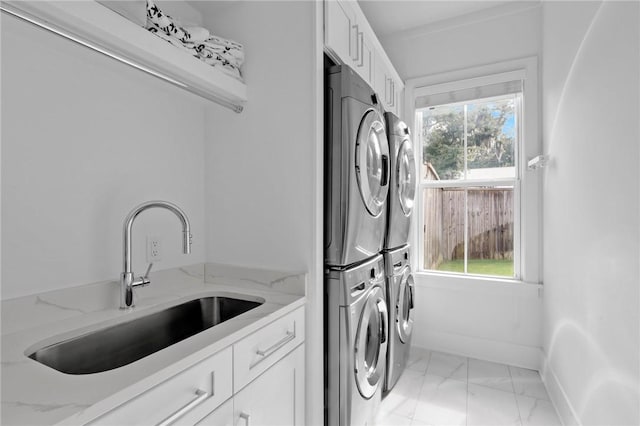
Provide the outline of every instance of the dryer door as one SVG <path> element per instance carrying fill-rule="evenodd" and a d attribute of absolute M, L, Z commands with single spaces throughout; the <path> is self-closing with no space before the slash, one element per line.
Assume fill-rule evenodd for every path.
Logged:
<path fill-rule="evenodd" d="M 416 188 L 415 160 L 411 142 L 409 139 L 405 139 L 398 150 L 398 156 L 396 166 L 396 180 L 398 187 L 398 196 L 400 205 L 405 216 L 409 216 L 412 211 L 414 203 Z"/>
<path fill-rule="evenodd" d="M 402 343 L 408 343 L 410 339 L 414 320 L 414 280 L 409 267 L 406 267 L 403 272 L 398 293 L 398 298 L 396 302 L 396 327 L 398 331 L 398 335 Z"/>
<path fill-rule="evenodd" d="M 374 287 L 366 297 L 360 318 L 354 344 L 354 369 L 356 384 L 361 395 L 367 399 L 371 398 L 382 383 L 384 378 L 385 358 L 388 336 L 388 313 L 382 287 Z"/>
<path fill-rule="evenodd" d="M 375 217 L 379 216 L 384 209 L 388 191 L 389 173 L 389 148 L 384 126 L 377 111 L 370 109 L 365 114 L 359 126 L 355 150 L 355 168 L 358 185 L 362 200 L 370 214 Z"/>

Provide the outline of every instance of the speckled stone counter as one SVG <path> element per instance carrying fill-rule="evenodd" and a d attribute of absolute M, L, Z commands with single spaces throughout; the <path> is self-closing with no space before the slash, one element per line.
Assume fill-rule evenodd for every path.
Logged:
<path fill-rule="evenodd" d="M 2 325 L 2 401 L 1 424 L 9 425 L 83 424 L 228 346 L 279 317 L 304 305 L 306 274 L 270 271 L 209 263 L 151 273 L 151 286 L 135 290 L 135 308 L 128 311 L 119 310 L 119 283 L 115 281 L 98 283 L 2 301 Z M 149 314 L 192 299 L 215 295 L 243 297 L 264 300 L 263 304 L 258 307 L 123 367 L 95 374 L 73 375 L 62 373 L 28 358 L 28 354 L 47 345 L 84 333 Z"/>

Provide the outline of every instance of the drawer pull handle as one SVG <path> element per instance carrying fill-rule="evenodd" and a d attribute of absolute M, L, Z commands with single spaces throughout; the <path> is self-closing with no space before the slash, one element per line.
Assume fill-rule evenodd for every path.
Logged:
<path fill-rule="evenodd" d="M 166 426 L 170 425 L 183 416 L 188 412 L 203 402 L 209 397 L 209 393 L 203 390 L 197 389 L 195 393 L 196 397 L 187 404 L 166 418 L 157 425 L 160 426 Z"/>
<path fill-rule="evenodd" d="M 241 412 L 239 416 L 239 417 L 245 421 L 245 426 L 250 426 L 250 415 L 243 412 Z"/>
<path fill-rule="evenodd" d="M 263 351 L 258 349 L 256 352 L 256 354 L 262 357 L 267 357 L 280 348 L 296 337 L 295 330 L 293 332 L 287 331 L 286 336 L 276 343 L 270 347 Z"/>
<path fill-rule="evenodd" d="M 262 358 L 255 362 L 253 365 L 254 366 L 266 358 L 285 345 L 289 342 L 295 339 L 296 335 L 295 330 L 295 323 L 294 325 L 294 332 L 286 331 L 286 335 L 279 341 L 270 347 L 264 350 L 259 350 L 261 349 L 256 350 L 256 354 Z"/>

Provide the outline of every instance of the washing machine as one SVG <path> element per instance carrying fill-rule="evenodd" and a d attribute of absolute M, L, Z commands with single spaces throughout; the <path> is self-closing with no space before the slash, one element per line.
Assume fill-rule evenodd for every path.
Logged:
<path fill-rule="evenodd" d="M 325 92 L 325 209 L 324 214 L 325 266 L 346 266 L 367 260 L 381 251 L 385 235 L 390 164 L 388 143 L 382 110 L 375 93 L 371 87 L 347 65 L 329 67 L 326 71 Z"/>
<path fill-rule="evenodd" d="M 385 250 L 400 247 L 408 243 L 411 219 L 416 191 L 416 167 L 413 147 L 408 126 L 393 113 L 385 112 L 385 117 L 390 153 L 390 164 L 391 172 L 389 190 L 387 224 L 384 245 Z"/>
<path fill-rule="evenodd" d="M 381 400 L 385 374 L 388 337 L 388 313 L 385 294 L 385 274 L 383 256 L 379 255 L 358 265 L 345 269 L 325 269 L 325 317 L 326 321 L 325 336 L 325 361 L 326 365 L 325 388 L 325 426 L 372 426 Z"/>
<path fill-rule="evenodd" d="M 386 375 L 384 385 L 384 392 L 391 390 L 398 380 L 406 367 L 409 355 L 414 319 L 415 286 L 410 263 L 410 245 L 384 252 L 384 256 L 386 279 L 387 303 L 389 312 L 389 338 Z"/>

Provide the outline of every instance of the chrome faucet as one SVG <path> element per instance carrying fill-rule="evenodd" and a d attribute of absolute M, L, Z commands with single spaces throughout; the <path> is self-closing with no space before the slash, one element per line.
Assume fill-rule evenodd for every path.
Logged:
<path fill-rule="evenodd" d="M 148 201 L 134 208 L 125 218 L 123 232 L 123 270 L 120 281 L 120 309 L 128 309 L 133 307 L 133 288 L 139 286 L 145 286 L 151 283 L 148 276 L 153 264 L 151 262 L 144 276 L 136 279 L 132 270 L 132 226 L 135 219 L 140 213 L 148 209 L 158 207 L 168 209 L 176 215 L 182 223 L 183 233 L 183 252 L 188 255 L 191 251 L 191 237 L 189 220 L 184 212 L 177 205 L 164 201 Z"/>

